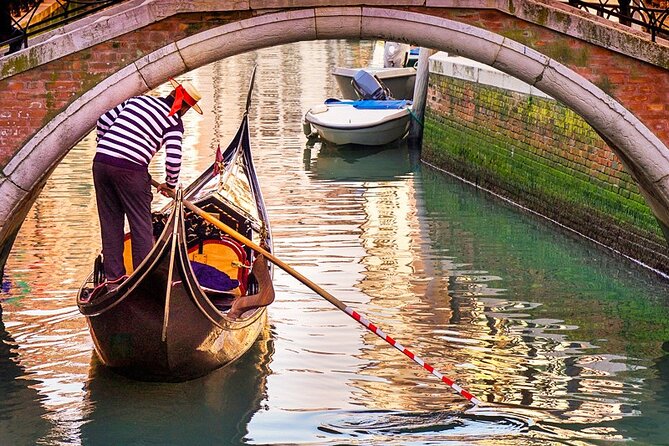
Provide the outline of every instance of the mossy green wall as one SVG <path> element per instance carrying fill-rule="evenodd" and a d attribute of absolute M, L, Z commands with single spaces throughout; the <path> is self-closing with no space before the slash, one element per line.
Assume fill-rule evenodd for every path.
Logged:
<path fill-rule="evenodd" d="M 641 195 L 635 182 L 625 170 L 615 154 L 580 116 L 555 100 L 508 91 L 503 89 L 431 73 L 426 106 L 422 156 L 425 161 L 447 170 L 555 220 L 564 225 L 664 272 L 669 272 L 666 243 L 657 221 Z"/>

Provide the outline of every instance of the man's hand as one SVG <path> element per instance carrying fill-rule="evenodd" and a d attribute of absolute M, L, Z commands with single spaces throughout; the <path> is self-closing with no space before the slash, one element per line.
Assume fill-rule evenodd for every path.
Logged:
<path fill-rule="evenodd" d="M 174 189 L 167 185 L 167 183 L 162 183 L 157 186 L 157 191 L 166 197 L 173 197 L 174 195 Z"/>

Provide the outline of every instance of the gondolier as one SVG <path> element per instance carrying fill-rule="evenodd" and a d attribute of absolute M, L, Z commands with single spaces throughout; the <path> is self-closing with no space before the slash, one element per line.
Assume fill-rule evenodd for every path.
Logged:
<path fill-rule="evenodd" d="M 151 178 L 148 172 L 149 162 L 161 148 L 165 148 L 166 179 L 158 188 L 158 192 L 167 195 L 167 191 L 175 188 L 178 182 L 181 164 L 182 141 L 184 130 L 182 117 L 191 108 L 202 115 L 202 109 L 196 104 L 202 96 L 189 81 L 180 84 L 171 79 L 174 90 L 166 97 L 157 97 L 146 95 L 132 97 L 102 115 L 97 122 L 97 148 L 93 163 L 93 175 L 101 232 L 104 272 L 108 282 L 118 282 L 126 273 L 123 260 L 124 228 L 124 217 L 128 220 L 131 235 L 133 268 L 137 267 L 150 251 L 153 245 L 153 234 L 151 216 Z"/>
<path fill-rule="evenodd" d="M 99 272 L 98 259 L 77 294 L 77 306 L 86 319 L 97 355 L 103 364 L 126 376 L 142 380 L 175 382 L 197 378 L 234 361 L 251 348 L 265 327 L 267 320 L 267 306 L 273 302 L 275 295 L 272 280 L 272 266 L 266 258 L 273 251 L 270 224 L 252 158 L 248 114 L 255 73 L 255 67 L 250 82 L 245 111 L 237 131 L 225 150 L 187 187 L 176 189 L 173 200 L 161 209 L 151 212 L 156 242 L 144 261 L 134 269 L 129 258 L 129 240 L 125 240 L 126 248 L 125 261 L 128 277 L 117 287 L 109 286 Z M 251 244 L 262 247 L 263 255 L 251 248 Z M 235 238 L 222 228 L 233 230 Z M 160 183 L 151 179 L 151 184 L 158 187 Z"/>

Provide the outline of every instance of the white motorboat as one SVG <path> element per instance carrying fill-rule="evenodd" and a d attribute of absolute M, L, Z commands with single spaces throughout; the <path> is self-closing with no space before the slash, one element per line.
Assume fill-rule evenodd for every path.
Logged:
<path fill-rule="evenodd" d="M 353 144 L 377 146 L 384 145 L 404 137 L 408 132 L 411 120 L 411 101 L 392 99 L 389 89 L 373 74 L 365 70 L 358 70 L 353 77 L 351 84 L 360 100 L 327 99 L 324 104 L 320 104 L 308 110 L 303 120 L 303 131 L 309 137 L 316 135 L 326 141 L 338 145 Z"/>
<path fill-rule="evenodd" d="M 405 136 L 409 129 L 411 117 L 411 102 L 406 100 L 371 100 L 343 101 L 330 99 L 324 103 L 309 109 L 304 118 L 304 132 L 309 137 L 315 134 L 323 140 L 337 145 L 352 144 L 375 146 L 388 144 Z"/>

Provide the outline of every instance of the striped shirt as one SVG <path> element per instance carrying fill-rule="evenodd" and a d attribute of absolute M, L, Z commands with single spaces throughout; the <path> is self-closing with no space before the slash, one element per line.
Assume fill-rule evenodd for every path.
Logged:
<path fill-rule="evenodd" d="M 147 168 L 152 158 L 161 147 L 165 147 L 166 182 L 170 187 L 175 187 L 178 181 L 181 165 L 182 142 L 184 130 L 183 122 L 178 113 L 168 117 L 171 105 L 169 99 L 149 96 L 137 96 L 129 99 L 102 115 L 97 122 L 97 143 L 96 160 L 106 161 L 110 164 L 136 166 L 140 168 Z"/>

